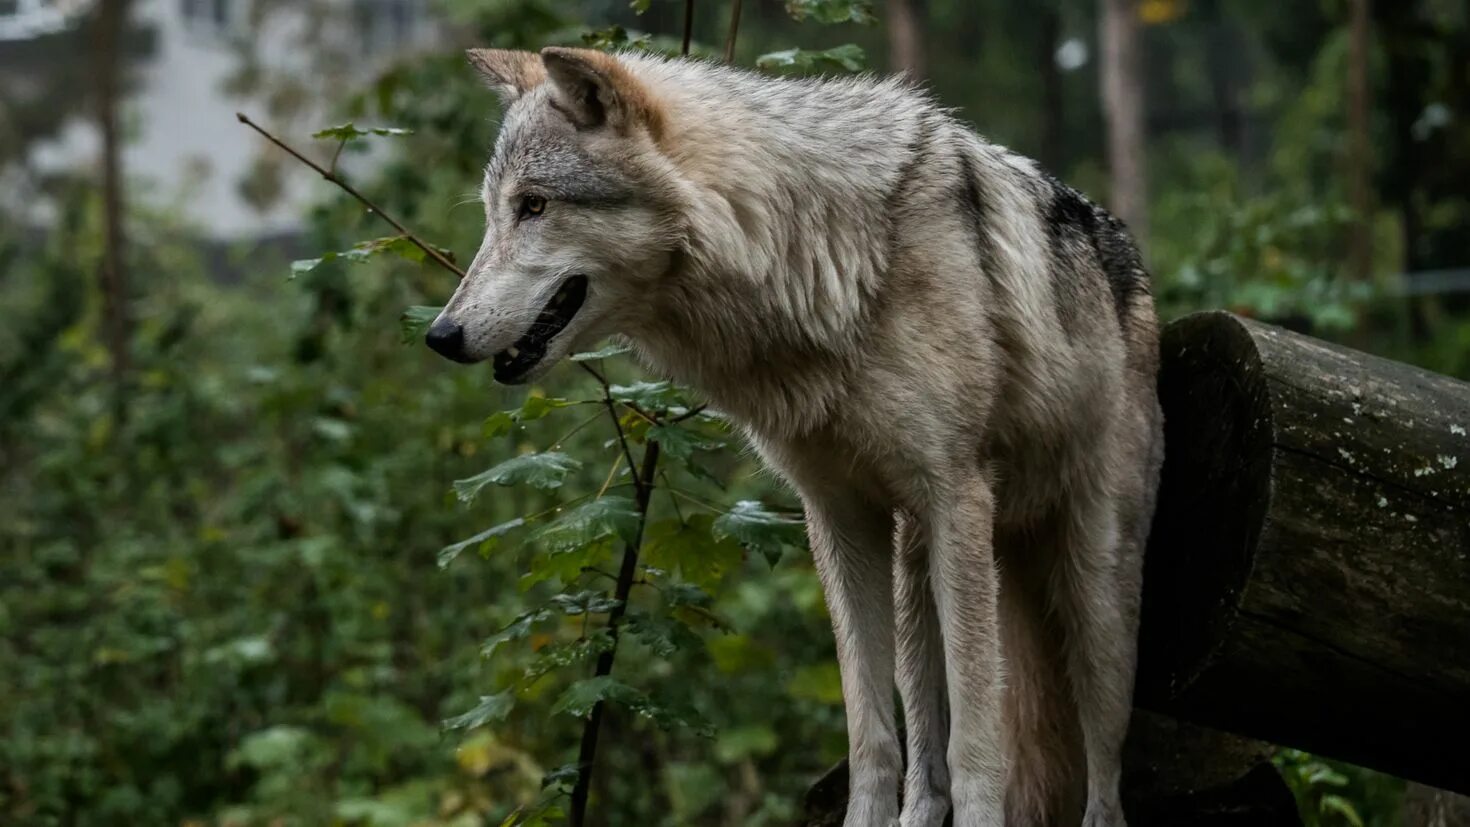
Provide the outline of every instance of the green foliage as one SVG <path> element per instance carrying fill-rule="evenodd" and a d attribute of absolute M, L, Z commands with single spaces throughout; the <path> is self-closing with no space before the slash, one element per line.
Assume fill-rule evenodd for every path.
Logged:
<path fill-rule="evenodd" d="M 1308 827 L 1396 827 L 1400 822 L 1389 814 L 1397 812 L 1403 782 L 1367 770 L 1325 760 L 1297 750 L 1281 749 L 1271 759 L 1295 795 L 1304 824 Z"/>
<path fill-rule="evenodd" d="M 340 125 L 320 130 L 312 134 L 312 138 L 335 140 L 346 142 L 372 136 L 407 136 L 413 134 L 413 130 L 393 127 L 375 127 L 359 128 L 353 122 L 349 121 Z"/>
<path fill-rule="evenodd" d="M 765 71 L 790 70 L 806 73 L 836 70 L 840 71 L 857 72 L 864 68 L 866 59 L 862 49 L 852 43 L 828 49 L 817 51 L 794 48 L 765 54 L 756 59 L 756 65 Z"/>
<path fill-rule="evenodd" d="M 454 486 L 455 493 L 461 502 L 471 503 L 485 486 L 491 484 L 505 486 L 525 484 L 544 490 L 551 490 L 560 487 L 569 473 L 582 467 L 579 461 L 563 453 L 549 451 L 520 455 L 504 461 L 487 470 L 468 478 L 455 481 Z"/>
<path fill-rule="evenodd" d="M 339 261 L 357 264 L 367 263 L 381 256 L 394 256 L 415 263 L 424 263 L 428 254 L 410 239 L 400 235 L 366 240 L 358 243 L 348 250 L 337 252 L 328 252 L 315 259 L 298 260 L 291 263 L 290 279 L 315 273 L 326 263 Z M 452 260 L 452 252 L 441 248 L 437 252 Z M 427 308 L 418 307 L 411 310 L 422 312 Z"/>
<path fill-rule="evenodd" d="M 786 9 L 793 18 L 799 21 L 810 19 L 826 24 L 847 23 L 872 24 L 877 22 L 872 0 L 786 0 Z"/>

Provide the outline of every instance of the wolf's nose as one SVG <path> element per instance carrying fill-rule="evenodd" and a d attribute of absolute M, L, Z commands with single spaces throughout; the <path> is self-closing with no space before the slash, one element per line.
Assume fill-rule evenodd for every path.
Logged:
<path fill-rule="evenodd" d="M 464 340 L 463 327 L 447 318 L 442 317 L 433 323 L 427 332 L 425 339 L 427 345 L 434 351 L 447 358 L 457 362 L 465 361 L 463 349 Z"/>

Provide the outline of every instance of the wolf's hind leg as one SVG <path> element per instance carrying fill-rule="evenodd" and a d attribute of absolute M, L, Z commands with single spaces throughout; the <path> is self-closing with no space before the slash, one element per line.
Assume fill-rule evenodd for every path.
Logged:
<path fill-rule="evenodd" d="M 929 572 L 929 547 L 917 520 L 900 514 L 895 538 L 894 593 L 897 634 L 897 681 L 904 708 L 907 746 L 907 769 L 900 823 L 902 827 L 941 827 L 950 810 L 949 777 L 946 754 L 949 727 L 943 645 Z"/>
<path fill-rule="evenodd" d="M 1005 827 L 1006 758 L 1002 730 L 1004 680 L 998 614 L 998 580 L 993 552 L 994 497 L 989 481 L 975 473 L 946 482 L 924 514 L 930 545 L 931 578 L 944 646 L 948 698 L 951 722 L 947 753 L 954 827 Z"/>
<path fill-rule="evenodd" d="M 1124 827 L 1125 821 L 1119 797 L 1122 747 L 1129 723 L 1136 657 L 1137 603 L 1141 581 L 1142 537 L 1136 526 L 1120 527 L 1116 503 L 1109 498 L 1082 496 L 1059 519 L 1063 535 L 1055 573 L 1054 605 L 1064 627 L 1067 668 L 1074 693 L 1086 759 L 1087 795 L 1083 827 Z"/>
<path fill-rule="evenodd" d="M 803 491 L 814 561 L 823 586 L 836 640 L 849 737 L 849 804 L 843 827 L 894 827 L 898 813 L 898 781 L 902 768 L 894 717 L 894 640 L 892 562 L 893 515 L 855 496 L 825 494 L 813 497 Z"/>

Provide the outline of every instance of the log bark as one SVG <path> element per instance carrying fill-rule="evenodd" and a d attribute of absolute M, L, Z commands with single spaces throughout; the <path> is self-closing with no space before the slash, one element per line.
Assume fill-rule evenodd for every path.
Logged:
<path fill-rule="evenodd" d="M 1302 827 L 1293 795 L 1269 760 L 1270 746 L 1145 712 L 1136 712 L 1125 751 L 1124 803 L 1130 827 Z M 845 813 L 848 789 L 847 762 L 837 764 L 812 786 L 806 797 L 800 827 L 841 827 Z"/>
<path fill-rule="evenodd" d="M 1158 508 L 1146 562 L 1137 698 L 1140 705 L 1175 717 L 1330 756 L 1450 790 L 1470 793 L 1470 755 L 1461 746 L 1470 732 L 1470 385 L 1222 313 L 1188 316 L 1165 329 L 1159 387 L 1166 420 L 1166 459 Z"/>

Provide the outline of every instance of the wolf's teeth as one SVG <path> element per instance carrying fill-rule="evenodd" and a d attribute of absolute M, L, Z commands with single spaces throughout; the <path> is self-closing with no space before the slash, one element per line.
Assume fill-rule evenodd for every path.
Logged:
<path fill-rule="evenodd" d="M 508 348 L 506 352 L 513 359 L 519 356 L 518 348 L 513 346 Z"/>

